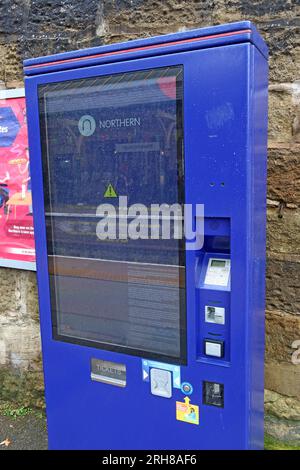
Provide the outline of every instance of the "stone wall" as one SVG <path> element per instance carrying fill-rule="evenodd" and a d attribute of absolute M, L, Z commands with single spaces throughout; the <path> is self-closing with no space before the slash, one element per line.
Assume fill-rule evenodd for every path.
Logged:
<path fill-rule="evenodd" d="M 0 272 L 0 401 L 12 401 L 29 406 L 43 407 L 43 377 L 40 353 L 40 338 L 38 305 L 35 273 L 12 269 L 2 268 Z"/>
<path fill-rule="evenodd" d="M 298 0 L 163 0 L 116 0 L 112 1 L 84 0 L 71 1 L 61 0 L 2 0 L 0 7 L 0 78 L 9 89 L 22 84 L 22 60 L 25 58 L 170 32 L 245 19 L 254 21 L 270 47 L 269 143 L 268 180 L 268 242 L 266 340 L 266 425 L 267 431 L 283 439 L 300 441 L 300 365 L 292 364 L 293 342 L 300 339 L 300 284 L 299 280 L 300 252 L 300 167 L 299 163 L 300 137 L 300 8 Z M 26 272 L 0 269 L 0 397 L 40 404 L 42 387 L 38 326 L 38 313 L 34 274 Z"/>

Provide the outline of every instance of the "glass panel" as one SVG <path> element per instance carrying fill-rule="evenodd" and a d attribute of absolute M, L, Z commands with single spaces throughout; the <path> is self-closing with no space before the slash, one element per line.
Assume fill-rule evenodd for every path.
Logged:
<path fill-rule="evenodd" d="M 140 213 L 140 229 L 144 237 L 133 239 L 119 235 L 135 220 L 132 213 L 120 214 L 117 210 L 122 197 L 130 208 L 134 204 L 143 204 L 147 210 L 154 204 L 183 204 L 182 106 L 183 80 L 182 66 L 178 66 L 47 84 L 39 87 L 39 95 L 49 272 L 54 338 L 149 357 L 163 357 L 179 362 L 185 362 L 185 265 L 183 240 L 162 237 L 162 219 L 153 217 L 150 224 L 144 213 Z M 108 204 L 118 215 L 115 239 L 99 239 L 100 219 L 96 209 L 100 204 Z M 108 232 L 112 215 L 106 218 Z M 156 238 L 149 238 L 155 232 Z"/>

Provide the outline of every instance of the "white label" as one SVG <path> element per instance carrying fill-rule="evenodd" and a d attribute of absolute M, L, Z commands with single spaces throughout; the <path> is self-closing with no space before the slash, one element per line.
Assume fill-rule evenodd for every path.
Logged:
<path fill-rule="evenodd" d="M 221 357 L 221 345 L 217 343 L 207 342 L 205 342 L 205 354 L 208 355 L 216 357 Z"/>
<path fill-rule="evenodd" d="M 208 285 L 224 286 L 225 287 L 228 285 L 230 273 L 230 260 L 226 259 L 210 258 L 209 261 L 204 283 Z"/>
<path fill-rule="evenodd" d="M 225 323 L 225 308 L 221 307 L 209 306 L 205 306 L 205 322 L 209 323 L 220 324 L 224 325 Z"/>

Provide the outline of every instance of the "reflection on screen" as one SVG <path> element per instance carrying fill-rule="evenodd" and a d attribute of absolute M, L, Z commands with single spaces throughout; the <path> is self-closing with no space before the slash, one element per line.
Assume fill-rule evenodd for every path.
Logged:
<path fill-rule="evenodd" d="M 172 239 L 142 240 L 99 240 L 96 235 L 97 218 L 96 211 L 99 204 L 107 203 L 117 206 L 120 196 L 127 196 L 128 205 L 139 203 L 146 205 L 183 203 L 182 106 L 182 67 L 166 67 L 156 69 L 48 84 L 39 87 L 40 116 L 45 197 L 45 205 L 53 326 L 54 334 L 56 338 L 96 345 L 106 349 L 119 349 L 136 354 L 164 356 L 179 361 L 184 361 L 185 273 L 182 241 Z"/>

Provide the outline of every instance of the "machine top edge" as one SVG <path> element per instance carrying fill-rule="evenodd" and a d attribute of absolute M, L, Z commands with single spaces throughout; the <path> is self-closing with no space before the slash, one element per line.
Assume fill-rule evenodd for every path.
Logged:
<path fill-rule="evenodd" d="M 150 55 L 162 54 L 172 52 L 180 52 L 183 46 L 185 50 L 207 47 L 214 45 L 224 45 L 232 43 L 233 37 L 236 42 L 252 42 L 267 59 L 268 53 L 268 47 L 258 32 L 255 26 L 249 21 L 238 22 L 180 32 L 147 38 L 83 49 L 35 58 L 27 59 L 23 62 L 25 75 L 34 75 L 44 72 L 48 72 L 60 70 L 67 68 L 75 68 L 88 65 L 95 65 L 95 61 L 126 60 L 128 56 L 139 55 Z"/>

